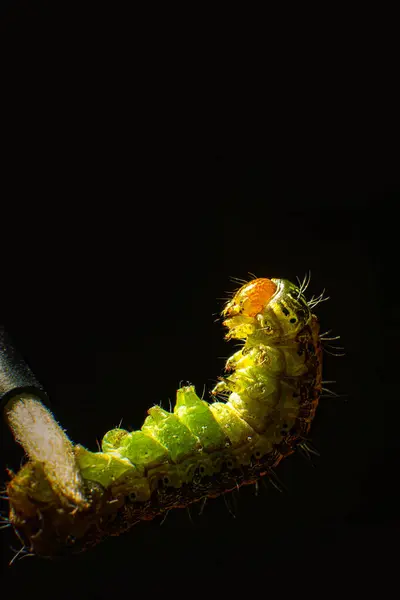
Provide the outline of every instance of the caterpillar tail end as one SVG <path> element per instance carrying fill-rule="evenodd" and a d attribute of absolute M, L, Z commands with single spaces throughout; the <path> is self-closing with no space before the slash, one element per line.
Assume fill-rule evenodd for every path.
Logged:
<path fill-rule="evenodd" d="M 45 405 L 49 405 L 48 396 L 28 366 L 15 349 L 4 329 L 0 327 L 0 404 L 5 420 L 9 426 L 17 442 L 21 444 L 29 460 L 15 475 L 10 471 L 11 479 L 7 485 L 7 493 L 10 505 L 9 518 L 10 523 L 14 528 L 27 542 L 28 547 L 32 546 L 31 539 L 42 527 L 39 505 L 54 505 L 56 510 L 67 511 L 87 510 L 89 505 L 79 467 L 76 461 L 73 444 Z"/>

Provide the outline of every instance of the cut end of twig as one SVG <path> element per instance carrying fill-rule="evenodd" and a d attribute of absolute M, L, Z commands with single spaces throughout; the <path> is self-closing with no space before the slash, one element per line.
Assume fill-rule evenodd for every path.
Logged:
<path fill-rule="evenodd" d="M 76 461 L 72 443 L 64 431 L 55 420 L 53 416 L 38 399 L 27 394 L 21 394 L 8 403 L 5 409 L 5 417 L 16 439 L 22 446 L 31 461 L 35 464 L 40 465 L 54 492 L 59 496 L 61 500 L 83 508 L 86 503 L 82 478 Z"/>

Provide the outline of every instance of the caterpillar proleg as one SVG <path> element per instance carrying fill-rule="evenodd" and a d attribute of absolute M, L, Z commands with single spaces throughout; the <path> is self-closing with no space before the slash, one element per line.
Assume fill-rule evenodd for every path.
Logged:
<path fill-rule="evenodd" d="M 279 462 L 303 444 L 315 414 L 321 391 L 322 354 L 318 318 L 311 312 L 318 299 L 308 303 L 304 295 L 305 284 L 297 286 L 286 280 L 261 278 L 245 282 L 226 305 L 222 313 L 227 339 L 242 340 L 242 347 L 227 360 L 224 375 L 211 392 L 213 401 L 209 403 L 199 397 L 191 384 L 178 388 L 175 404 L 170 412 L 156 406 L 151 407 L 140 430 L 130 432 L 120 427 L 106 433 L 101 443 L 101 451 L 93 452 L 80 445 L 71 446 L 79 478 L 76 495 L 66 493 L 61 469 L 53 468 L 51 478 L 41 462 L 31 459 L 8 481 L 9 521 L 30 552 L 44 556 L 83 551 L 107 536 L 119 535 L 141 520 L 148 520 L 167 511 L 223 494 L 242 485 L 255 483 L 262 475 L 271 476 Z M 82 487 L 84 498 L 79 496 Z"/>

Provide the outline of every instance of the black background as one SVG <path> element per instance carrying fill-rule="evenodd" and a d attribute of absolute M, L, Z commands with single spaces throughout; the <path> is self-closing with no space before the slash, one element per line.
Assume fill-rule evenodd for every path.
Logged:
<path fill-rule="evenodd" d="M 76 55 L 47 43 L 44 65 L 27 51 L 44 40 L 69 39 L 60 15 L 43 3 L 41 12 L 20 4 L 3 19 L 4 30 L 12 33 L 13 47 L 25 49 L 23 82 L 7 88 L 9 103 L 2 140 L 1 271 L 0 319 L 49 394 L 54 413 L 71 438 L 95 451 L 97 440 L 123 419 L 123 426 L 139 429 L 150 405 L 161 402 L 168 409 L 181 380 L 193 382 L 199 394 L 210 389 L 234 347 L 223 341 L 222 326 L 214 322 L 226 296 L 236 289 L 229 276 L 246 278 L 250 272 L 262 277 L 300 278 L 311 269 L 310 295 L 326 289 L 331 299 L 317 307 L 323 330 L 332 329 L 347 350 L 344 358 L 325 357 L 325 379 L 338 381 L 333 389 L 347 398 L 322 399 L 312 430 L 313 442 L 321 454 L 313 467 L 299 456 L 289 457 L 277 472 L 289 491 L 281 494 L 271 487 L 246 488 L 228 498 L 233 517 L 222 499 L 211 500 L 200 517 L 197 509 L 171 512 L 161 527 L 160 520 L 143 524 L 85 554 L 61 562 L 27 558 L 7 566 L 19 544 L 9 532 L 1 532 L 3 584 L 17 598 L 39 594 L 44 598 L 105 598 L 123 594 L 188 595 L 299 594 L 370 590 L 376 584 L 382 593 L 392 585 L 397 553 L 399 495 L 395 483 L 399 461 L 394 352 L 399 326 L 395 302 L 398 192 L 385 162 L 368 154 L 345 109 L 342 118 L 332 110 L 306 116 L 295 102 L 301 133 L 287 126 L 288 115 L 265 110 L 269 134 L 250 123 L 251 111 L 235 109 L 208 80 L 198 80 L 192 62 L 174 74 L 161 50 L 155 60 L 135 54 L 112 60 L 103 45 L 88 45 Z M 17 469 L 22 455 L 4 424 L 1 433 L 1 474 L 6 481 L 5 467 Z"/>

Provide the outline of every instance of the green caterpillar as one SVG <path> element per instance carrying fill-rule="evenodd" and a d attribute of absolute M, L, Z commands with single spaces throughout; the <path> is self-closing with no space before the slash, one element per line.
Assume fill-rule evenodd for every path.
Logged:
<path fill-rule="evenodd" d="M 84 485 L 86 502 L 81 505 L 63 502 L 44 474 L 40 464 L 30 460 L 8 483 L 7 490 L 10 506 L 10 522 L 31 552 L 45 556 L 50 556 L 68 551 L 78 552 L 94 545 L 107 535 L 118 535 L 140 521 L 150 519 L 173 508 L 183 507 L 207 497 L 215 497 L 241 485 L 254 483 L 263 475 L 271 476 L 278 463 L 303 443 L 315 414 L 321 391 L 322 355 L 318 320 L 310 311 L 315 301 L 307 302 L 303 294 L 305 285 L 297 286 L 286 280 L 274 279 L 254 279 L 241 287 L 223 310 L 224 324 L 228 330 L 226 338 L 243 340 L 243 347 L 227 360 L 225 374 L 211 393 L 215 401 L 209 404 L 198 397 L 193 386 L 181 387 L 177 392 L 176 404 L 170 413 L 157 406 L 150 408 L 141 430 L 130 432 L 117 427 L 104 435 L 101 452 L 92 452 L 77 444 L 73 449 Z"/>

